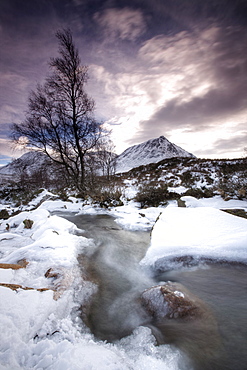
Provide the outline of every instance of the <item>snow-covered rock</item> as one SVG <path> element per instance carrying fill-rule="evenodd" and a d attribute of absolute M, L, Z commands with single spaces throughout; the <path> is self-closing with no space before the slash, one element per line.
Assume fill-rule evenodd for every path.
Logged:
<path fill-rule="evenodd" d="M 207 259 L 242 262 L 247 263 L 247 220 L 242 218 L 231 215 L 217 209 L 209 207 L 185 208 L 167 207 L 160 216 L 152 231 L 151 240 L 151 244 L 142 262 L 143 265 L 155 267 L 155 269 L 168 269 L 173 266 L 194 263 L 203 259 Z"/>
<path fill-rule="evenodd" d="M 176 145 L 172 143 L 163 136 L 161 136 L 158 138 L 149 140 L 145 142 L 131 147 L 126 149 L 123 153 L 118 156 L 116 162 L 116 173 L 126 172 L 133 168 L 152 163 L 157 163 L 164 159 L 168 158 L 179 157 L 195 157 L 194 155 L 188 152 Z"/>

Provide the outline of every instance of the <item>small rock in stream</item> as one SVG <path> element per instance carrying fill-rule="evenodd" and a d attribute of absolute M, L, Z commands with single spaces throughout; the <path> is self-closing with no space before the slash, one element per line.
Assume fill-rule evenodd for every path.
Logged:
<path fill-rule="evenodd" d="M 165 318 L 170 319 L 175 319 L 182 318 L 191 319 L 196 318 L 201 316 L 203 311 L 202 310 L 198 298 L 194 297 L 191 293 L 186 292 L 185 288 L 180 285 L 181 284 L 168 282 L 167 284 L 152 287 L 144 291 L 141 296 L 141 300 L 142 304 L 146 309 L 151 316 L 156 320 L 161 320 Z"/>

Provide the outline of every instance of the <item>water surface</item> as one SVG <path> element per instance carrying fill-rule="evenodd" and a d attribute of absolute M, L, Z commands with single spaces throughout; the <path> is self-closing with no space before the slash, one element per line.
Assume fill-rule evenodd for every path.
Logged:
<path fill-rule="evenodd" d="M 206 314 L 202 320 L 191 321 L 177 320 L 165 320 L 163 324 L 153 330 L 158 339 L 159 343 L 169 343 L 175 345 L 189 356 L 193 364 L 193 368 L 197 370 L 247 370 L 247 269 L 230 266 L 224 267 L 215 265 L 167 272 L 163 273 L 154 280 L 141 269 L 139 263 L 144 256 L 150 242 L 149 232 L 137 232 L 122 230 L 114 221 L 112 217 L 105 215 L 84 215 L 74 216 L 66 213 L 66 218 L 73 222 L 80 228 L 84 230 L 83 235 L 94 239 L 97 248 L 95 253 L 90 257 L 89 269 L 98 282 L 99 288 L 92 305 L 88 321 L 90 328 L 97 338 L 113 342 L 131 333 L 133 329 L 140 325 L 146 325 L 152 327 L 153 324 L 142 307 L 139 300 L 140 295 L 145 289 L 164 281 L 172 281 L 181 283 L 201 300 L 203 306 L 206 310 Z"/>

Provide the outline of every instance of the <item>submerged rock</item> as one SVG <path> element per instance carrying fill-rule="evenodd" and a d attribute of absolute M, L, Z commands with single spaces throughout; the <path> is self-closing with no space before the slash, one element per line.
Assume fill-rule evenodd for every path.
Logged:
<path fill-rule="evenodd" d="M 192 293 L 185 292 L 185 288 L 180 285 L 181 284 L 168 282 L 167 284 L 152 287 L 146 290 L 142 293 L 141 300 L 142 304 L 146 309 L 151 316 L 156 320 L 161 320 L 165 318 L 170 319 L 185 318 L 190 319 L 202 316 L 202 310 L 198 299 L 191 294 Z"/>
<path fill-rule="evenodd" d="M 163 285 L 155 286 L 143 292 L 141 298 L 142 303 L 151 318 L 151 325 L 148 325 L 156 339 L 157 344 L 172 344 L 176 346 L 190 358 L 194 370 L 201 370 L 224 369 L 227 367 L 222 367 L 222 362 L 226 355 L 219 331 L 216 319 L 210 309 L 204 302 L 194 295 L 181 284 L 169 282 Z"/>

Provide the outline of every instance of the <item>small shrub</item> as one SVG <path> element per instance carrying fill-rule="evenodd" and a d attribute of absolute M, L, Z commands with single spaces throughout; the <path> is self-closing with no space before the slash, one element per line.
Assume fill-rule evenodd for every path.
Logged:
<path fill-rule="evenodd" d="M 107 208 L 111 207 L 122 206 L 123 204 L 122 199 L 121 201 L 122 191 L 119 189 L 105 189 L 90 195 L 94 202 L 99 204 L 101 208 Z"/>
<path fill-rule="evenodd" d="M 69 197 L 66 192 L 67 191 L 59 191 L 58 194 L 59 198 L 63 201 L 69 201 L 68 197 L 69 199 Z"/>
<path fill-rule="evenodd" d="M 203 198 L 209 198 L 214 196 L 214 192 L 212 190 L 205 188 L 204 190 L 200 188 L 190 188 L 182 195 L 186 196 L 190 196 L 194 197 L 198 199 Z"/>
<path fill-rule="evenodd" d="M 187 186 L 193 185 L 195 180 L 192 174 L 191 175 L 191 171 L 188 170 L 188 171 L 183 172 L 180 176 L 181 181 L 182 185 Z"/>
<path fill-rule="evenodd" d="M 5 209 L 4 209 L 0 211 L 0 219 L 8 219 L 10 216 L 7 210 Z"/>
<path fill-rule="evenodd" d="M 25 219 L 23 222 L 24 224 L 24 228 L 29 229 L 31 229 L 33 225 L 34 221 L 29 219 Z"/>
<path fill-rule="evenodd" d="M 148 207 L 156 207 L 160 205 L 164 205 L 167 204 L 167 200 L 169 199 L 169 193 L 167 187 L 167 185 L 163 183 L 161 184 L 154 183 L 150 183 L 140 187 L 139 190 L 136 195 L 135 200 L 137 202 L 141 204 L 141 208 Z"/>

